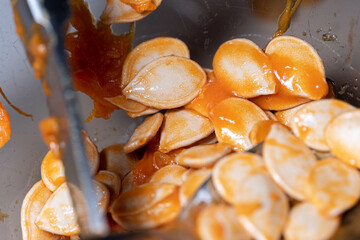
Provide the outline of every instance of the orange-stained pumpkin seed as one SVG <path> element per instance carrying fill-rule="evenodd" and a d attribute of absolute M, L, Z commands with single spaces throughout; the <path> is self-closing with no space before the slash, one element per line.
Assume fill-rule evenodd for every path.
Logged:
<path fill-rule="evenodd" d="M 238 190 L 249 174 L 259 168 L 263 168 L 264 164 L 262 158 L 256 154 L 248 153 L 234 153 L 223 158 L 216 163 L 213 170 L 212 175 L 212 180 L 215 188 L 221 197 L 228 202 L 235 205 L 238 203 L 242 196 L 238 196 L 239 193 Z"/>
<path fill-rule="evenodd" d="M 202 139 L 194 143 L 192 146 L 201 145 L 213 144 L 218 142 L 217 139 L 215 132 L 214 132 L 209 135 L 209 136 Z"/>
<path fill-rule="evenodd" d="M 318 100 L 325 97 L 328 92 L 328 85 L 325 78 L 325 72 L 322 60 L 321 59 L 314 48 L 306 42 L 298 38 L 290 36 L 282 36 L 275 38 L 269 42 L 266 48 L 265 53 L 269 56 L 273 70 L 275 74 L 278 88 L 276 93 L 271 95 L 261 96 L 251 99 L 256 104 L 264 110 L 284 110 L 292 108 L 312 100 Z"/>
<path fill-rule="evenodd" d="M 271 178 L 271 177 L 265 170 L 258 169 L 251 173 L 242 183 L 242 184 L 238 190 L 237 188 L 238 194 L 241 198 L 235 207 L 239 216 L 239 220 L 254 239 L 266 239 L 273 240 L 280 239 L 281 234 L 287 220 L 289 208 L 289 203 L 286 196 Z"/>
<path fill-rule="evenodd" d="M 206 75 L 203 69 L 195 62 L 187 58 L 175 56 L 169 56 L 165 57 L 162 57 L 146 65 L 123 90 L 123 94 L 128 98 L 136 101 L 148 106 L 159 109 L 167 109 L 180 107 L 188 103 L 196 97 L 205 83 L 206 81 Z"/>
<path fill-rule="evenodd" d="M 22 240 L 37 240 L 41 239 L 52 240 L 68 240 L 68 238 L 64 236 L 56 235 L 46 231 L 42 230 L 35 225 L 35 221 L 42 209 L 45 204 L 52 194 L 52 193 L 46 186 L 41 180 L 35 184 L 28 192 L 25 197 L 21 209 L 21 220 Z"/>
<path fill-rule="evenodd" d="M 171 110 L 167 111 L 161 131 L 160 145 L 159 150 L 166 153 L 172 150 L 187 146 L 210 135 L 214 130 L 213 126 L 209 119 L 203 116 L 192 110 L 186 109 L 179 109 L 175 110 Z"/>
<path fill-rule="evenodd" d="M 165 183 L 177 185 L 181 185 L 184 181 L 188 170 L 185 168 L 181 166 L 177 165 L 168 165 L 166 166 L 161 168 L 153 174 L 151 178 L 150 183 Z"/>
<path fill-rule="evenodd" d="M 262 110 L 253 103 L 245 99 L 237 98 L 229 98 L 222 101 L 215 106 L 210 113 L 210 118 L 214 126 L 216 135 L 219 142 L 227 143 L 233 146 L 237 150 L 243 151 L 248 149 L 252 147 L 252 145 L 249 138 L 249 134 L 251 129 L 255 123 L 261 120 L 268 120 L 268 118 L 264 111 Z"/>
<path fill-rule="evenodd" d="M 144 116 L 159 112 L 161 110 L 153 108 L 149 107 L 148 107 L 143 111 L 139 112 L 132 112 L 126 111 L 127 115 L 132 118 L 141 117 L 139 116 Z"/>
<path fill-rule="evenodd" d="M 57 158 L 52 152 L 50 149 L 44 158 L 41 165 L 41 177 L 43 181 L 43 182 L 50 191 L 54 192 L 61 184 L 65 182 L 65 172 L 63 164 L 61 159 Z"/>
<path fill-rule="evenodd" d="M 139 213 L 148 209 L 157 203 L 171 194 L 176 190 L 176 185 L 172 184 L 160 183 L 147 183 L 142 185 L 135 187 L 126 192 L 124 192 L 115 200 L 110 208 L 110 211 L 113 216 L 122 216 Z"/>
<path fill-rule="evenodd" d="M 309 44 L 303 40 L 292 36 L 281 36 L 270 41 L 266 47 L 265 53 L 269 56 L 273 69 L 282 87 L 286 87 L 290 91 L 292 95 L 306 98 L 314 100 L 318 100 L 326 96 L 328 92 L 328 86 L 325 77 L 325 71 L 322 60 L 314 48 Z"/>
<path fill-rule="evenodd" d="M 166 224 L 174 220 L 178 215 L 181 211 L 182 208 L 179 201 L 179 187 L 176 187 L 172 193 L 165 198 L 156 203 L 152 206 L 146 210 L 145 210 L 132 214 L 120 216 L 116 215 L 114 216 L 114 220 L 119 224 L 129 230 L 141 230 L 153 228 L 161 226 Z"/>
<path fill-rule="evenodd" d="M 311 202 L 317 207 L 321 214 L 331 217 L 338 216 L 356 204 L 360 197 L 360 175 L 357 170 L 337 159 L 333 158 L 330 158 L 319 161 L 311 170 L 309 174 L 308 184 L 309 200 Z"/>
<path fill-rule="evenodd" d="M 64 167 L 61 159 L 56 156 L 53 152 L 53 150 L 50 150 L 44 158 L 41 165 L 41 176 L 44 183 L 48 188 L 52 192 L 56 190 L 61 184 L 65 182 L 65 176 Z M 89 169 L 92 175 L 96 174 L 99 167 L 99 154 L 96 146 L 90 139 L 85 131 L 82 131 L 86 152 L 88 157 Z"/>
<path fill-rule="evenodd" d="M 305 104 L 295 113 L 293 117 L 290 125 L 295 135 L 299 137 L 303 141 L 310 147 L 316 150 L 321 151 L 329 151 L 324 134 L 324 130 L 326 125 L 335 117 L 340 114 L 348 111 L 356 109 L 349 104 L 340 100 L 332 99 L 323 99 L 325 100 L 316 101 Z"/>
<path fill-rule="evenodd" d="M 156 134 L 161 126 L 161 125 L 163 121 L 163 115 L 162 113 L 158 113 L 153 115 L 146 118 L 143 123 L 138 126 L 135 130 L 133 134 L 130 138 L 128 142 L 124 145 L 124 151 L 128 153 L 136 150 L 146 145 Z"/>
<path fill-rule="evenodd" d="M 132 153 L 128 154 L 124 152 L 124 149 L 122 144 L 116 144 L 107 147 L 101 151 L 100 156 L 100 170 L 107 170 L 115 173 L 120 176 L 122 180 L 125 176 L 127 174 L 132 170 L 137 162 L 138 162 L 139 158 L 137 155 L 133 154 Z"/>
<path fill-rule="evenodd" d="M 341 160 L 350 165 L 360 168 L 360 156 L 359 152 L 360 146 L 360 110 L 355 110 L 349 112 L 343 113 L 331 120 L 325 128 L 325 138 L 331 152 Z"/>
<path fill-rule="evenodd" d="M 340 224 L 340 217 L 331 218 L 327 218 L 319 213 L 316 207 L 312 204 L 308 202 L 303 202 L 294 206 L 291 211 L 284 231 L 284 236 L 286 240 L 325 240 L 329 239 L 335 232 Z"/>
<path fill-rule="evenodd" d="M 148 109 L 148 107 L 142 104 L 130 99 L 127 99 L 124 95 L 120 95 L 110 98 L 105 98 L 105 100 L 109 101 L 109 102 L 123 110 L 135 113 L 139 113 L 144 111 Z"/>
<path fill-rule="evenodd" d="M 152 11 L 147 11 L 143 13 L 139 13 L 133 8 L 131 6 L 124 3 L 120 0 L 107 0 L 105 8 L 101 16 L 101 21 L 105 23 L 106 24 L 110 24 L 123 23 L 134 22 L 142 19 L 149 15 Z M 162 0 L 153 0 L 152 2 L 157 6 L 161 5 Z"/>
<path fill-rule="evenodd" d="M 279 122 L 289 127 L 293 117 L 295 114 L 303 105 L 300 105 L 289 109 L 275 112 L 275 115 Z"/>
<path fill-rule="evenodd" d="M 133 176 L 133 172 L 131 170 L 123 179 L 122 181 L 121 192 L 122 193 L 126 192 L 130 190 L 134 187 L 135 187 Z"/>
<path fill-rule="evenodd" d="M 185 206 L 188 202 L 194 195 L 197 191 L 211 175 L 211 170 L 209 169 L 199 169 L 201 170 L 190 171 L 186 177 L 186 178 L 184 182 L 181 186 L 179 196 L 181 206 Z"/>
<path fill-rule="evenodd" d="M 105 215 L 105 213 L 106 213 L 110 203 L 110 192 L 108 188 L 103 184 L 96 180 L 93 180 L 93 187 L 97 203 L 97 207 L 99 211 L 100 215 Z"/>
<path fill-rule="evenodd" d="M 121 179 L 117 174 L 110 171 L 104 170 L 100 170 L 95 177 L 95 181 L 96 180 L 106 186 L 110 193 L 110 203 L 112 202 L 119 196 L 121 188 Z"/>
<path fill-rule="evenodd" d="M 100 159 L 98 150 L 96 146 L 92 141 L 86 132 L 87 131 L 82 130 L 82 135 L 86 152 L 88 160 L 90 173 L 94 176 L 97 173 L 99 166 Z"/>
<path fill-rule="evenodd" d="M 80 233 L 80 230 L 76 218 L 76 213 L 73 207 L 69 189 L 66 183 L 63 183 L 50 197 L 46 202 L 44 206 L 39 214 L 36 219 L 35 223 L 40 229 L 56 234 L 67 236 L 76 235 Z M 100 214 L 104 215 L 109 204 L 110 196 L 108 189 L 102 184 L 96 181 L 93 181 L 93 186 L 98 208 Z"/>
<path fill-rule="evenodd" d="M 237 240 L 239 239 L 244 240 L 250 240 L 251 238 L 242 225 L 238 222 L 237 215 L 234 209 L 228 205 L 222 204 L 212 204 L 202 209 L 196 219 L 196 231 L 199 236 L 201 240 Z"/>
<path fill-rule="evenodd" d="M 123 66 L 122 76 L 121 83 L 121 88 L 125 88 L 134 78 L 144 66 L 161 57 L 170 56 L 176 56 L 188 58 L 190 57 L 189 49 L 184 42 L 178 39 L 169 37 L 159 37 L 143 42 L 134 48 L 127 56 Z"/>
<path fill-rule="evenodd" d="M 275 182 L 277 182 L 284 191 L 292 197 L 298 200 L 303 200 L 307 198 L 306 185 L 310 170 L 316 163 L 317 159 L 311 150 L 298 138 L 282 125 L 273 125 L 264 143 L 263 150 L 263 156 L 265 164 Z"/>
<path fill-rule="evenodd" d="M 154 11 L 157 7 L 153 1 L 151 0 L 119 0 L 122 2 L 126 4 L 131 6 L 136 12 L 141 13 L 149 12 Z"/>
<path fill-rule="evenodd" d="M 233 39 L 222 44 L 215 54 L 213 61 L 214 74 L 224 85 L 239 97 L 249 98 L 263 95 L 274 94 L 276 90 L 276 81 L 269 57 L 252 41 L 245 39 Z"/>
<path fill-rule="evenodd" d="M 263 142 L 269 133 L 272 125 L 277 124 L 281 124 L 277 121 L 271 120 L 261 120 L 254 124 L 249 134 L 249 137 L 251 144 L 255 146 L 261 142 Z"/>
<path fill-rule="evenodd" d="M 232 147 L 230 145 L 223 143 L 216 143 L 214 144 L 200 145 L 189 148 L 181 152 L 180 154 L 176 156 L 175 161 L 179 164 L 183 166 L 195 168 L 200 168 L 209 166 L 215 163 L 219 159 L 226 155 L 232 151 Z"/>
<path fill-rule="evenodd" d="M 77 223 L 76 214 L 74 209 L 72 203 L 71 197 L 66 183 L 63 183 L 50 197 L 45 204 L 36 219 L 35 224 L 42 230 L 56 234 L 63 235 L 67 236 L 76 235 L 80 233 L 79 227 Z"/>

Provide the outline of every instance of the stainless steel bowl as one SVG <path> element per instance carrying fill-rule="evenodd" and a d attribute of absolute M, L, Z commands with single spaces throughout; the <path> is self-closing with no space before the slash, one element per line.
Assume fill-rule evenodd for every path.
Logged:
<path fill-rule="evenodd" d="M 47 150 L 40 137 L 37 123 L 48 114 L 40 82 L 33 78 L 33 72 L 26 59 L 22 45 L 16 34 L 9 0 L 0 0 L 1 5 L 0 12 L 2 19 L 0 23 L 0 86 L 14 104 L 23 110 L 34 115 L 34 121 L 15 112 L 4 100 L 0 99 L 10 114 L 12 130 L 11 140 L 0 151 L 0 240 L 21 239 L 20 218 L 20 210 L 23 198 L 32 185 L 40 179 L 40 164 Z M 203 67 L 211 68 L 212 58 L 219 45 L 227 40 L 238 37 L 251 39 L 263 48 L 270 39 L 277 27 L 277 19 L 285 4 L 286 0 L 164 0 L 159 9 L 148 17 L 138 22 L 135 37 L 135 45 L 145 40 L 158 36 L 171 36 L 179 38 L 186 42 L 190 49 L 192 58 L 202 64 Z M 303 0 L 291 23 L 286 35 L 293 35 L 304 39 L 316 48 L 324 62 L 327 77 L 334 86 L 337 97 L 360 107 L 360 50 L 359 46 L 360 38 L 360 0 Z M 100 150 L 109 144 L 124 143 L 141 119 L 131 120 L 123 111 L 116 111 L 110 120 L 97 119 L 85 125 L 90 135 L 94 139 Z M 91 101 L 80 93 L 84 120 L 91 110 Z M 91 0 L 90 4 L 94 13 L 98 16 L 104 7 L 105 0 Z M 344 222 L 352 226 L 359 220 L 354 211 L 346 217 Z M 352 231 L 352 235 L 337 239 L 360 239 L 360 230 Z M 115 31 L 122 27 L 114 26 Z"/>

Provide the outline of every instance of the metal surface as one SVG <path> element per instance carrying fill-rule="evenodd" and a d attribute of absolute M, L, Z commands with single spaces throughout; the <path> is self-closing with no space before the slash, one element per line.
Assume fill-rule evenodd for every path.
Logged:
<path fill-rule="evenodd" d="M 0 99 L 9 112 L 12 125 L 12 139 L 0 151 L 0 211 L 8 215 L 0 224 L 1 240 L 21 239 L 20 220 L 20 210 L 22 199 L 33 184 L 40 179 L 40 163 L 46 152 L 46 147 L 42 142 L 38 132 L 38 121 L 47 115 L 40 83 L 32 78 L 33 74 L 27 62 L 21 45 L 18 41 L 15 32 L 9 0 L 0 0 L 0 13 L 4 20 L 0 22 L 0 85 L 11 100 L 18 106 L 34 115 L 34 123 L 29 119 L 19 115 Z M 174 0 L 163 0 L 162 4 L 158 10 L 145 19 L 138 22 L 135 40 L 135 45 L 145 40 L 162 35 L 178 37 L 186 42 L 190 48 L 192 58 L 201 63 L 203 67 L 211 67 L 212 56 L 221 43 L 234 37 L 243 37 L 251 39 L 262 47 L 270 40 L 273 33 L 276 29 L 277 19 L 285 2 L 284 0 L 186 0 L 182 1 Z M 304 0 L 296 13 L 286 34 L 297 36 L 311 43 L 318 51 L 324 62 L 327 77 L 334 81 L 338 96 L 358 106 L 360 105 L 360 82 L 359 78 L 360 64 L 360 28 L 359 24 L 360 4 L 358 0 Z M 139 120 L 134 121 L 129 118 L 121 111 L 117 111 L 109 121 L 97 119 L 85 126 L 90 136 L 94 138 L 100 150 L 110 144 L 125 142 L 129 136 Z M 83 120 L 91 109 L 91 103 L 87 97 L 80 95 L 82 102 Z M 104 0 L 91 0 L 91 6 L 98 16 L 105 4 Z M 355 227 L 360 218 L 355 210 L 350 221 L 347 217 L 345 222 Z M 333 34 L 337 36 L 335 41 L 326 41 L 322 39 L 324 34 Z M 337 239 L 357 239 L 360 234 L 354 230 L 352 235 Z"/>
<path fill-rule="evenodd" d="M 46 82 L 50 92 L 46 94 L 50 116 L 56 117 L 59 127 L 58 139 L 60 147 L 61 155 L 65 169 L 65 174 L 77 214 L 82 236 L 86 237 L 93 236 L 105 236 L 108 232 L 107 224 L 104 218 L 100 216 L 97 206 L 96 197 L 92 187 L 92 182 L 81 132 L 82 126 L 79 115 L 78 101 L 72 86 L 72 82 L 66 60 L 64 49 L 64 29 L 70 14 L 70 10 L 66 1 L 58 0 L 46 0 L 41 3 L 36 0 L 18 0 L 15 5 L 25 29 L 25 36 L 24 45 L 27 46 L 34 34 L 34 23 L 41 24 L 42 29 L 38 29 L 43 39 L 46 39 L 48 52 L 46 59 L 45 72 L 42 80 Z M 29 54 L 29 59 L 34 57 Z"/>

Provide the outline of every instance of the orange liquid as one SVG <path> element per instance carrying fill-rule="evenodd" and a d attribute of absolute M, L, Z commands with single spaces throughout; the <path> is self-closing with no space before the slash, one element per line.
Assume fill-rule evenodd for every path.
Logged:
<path fill-rule="evenodd" d="M 278 28 L 276 32 L 275 32 L 273 36 L 274 38 L 280 36 L 282 36 L 284 32 L 285 33 L 288 28 L 289 27 L 291 18 L 296 11 L 301 2 L 301 0 L 296 0 L 293 6 L 292 5 L 293 1 L 291 0 L 287 0 L 286 6 L 284 10 L 279 19 L 278 24 Z"/>
<path fill-rule="evenodd" d="M 175 159 L 176 155 L 182 151 L 184 149 L 179 149 L 172 151 L 168 153 L 164 153 L 160 151 L 149 148 L 148 148 L 145 153 L 142 159 L 134 166 L 133 173 L 133 180 L 135 185 L 138 185 L 143 184 L 149 182 L 152 176 L 155 172 L 161 168 L 171 164 L 176 164 Z"/>
<path fill-rule="evenodd" d="M 186 108 L 190 108 L 207 117 L 209 117 L 209 113 L 214 106 L 222 100 L 231 97 L 235 97 L 235 94 L 233 93 L 225 87 L 223 85 L 220 80 L 217 80 L 213 72 L 214 71 L 206 71 L 208 80 L 197 97 L 184 107 Z"/>
<path fill-rule="evenodd" d="M 176 155 L 180 153 L 183 149 L 182 148 L 166 153 L 159 151 L 160 134 L 158 133 L 149 143 L 143 156 L 141 160 L 134 166 L 133 171 L 133 181 L 134 185 L 139 185 L 150 181 L 151 177 L 155 172 L 161 168 L 170 164 L 176 164 L 175 159 Z"/>
<path fill-rule="evenodd" d="M 104 99 L 117 96 L 122 94 L 122 89 L 120 88 L 122 67 L 125 59 L 128 53 L 131 49 L 132 41 L 132 34 L 118 36 L 113 34 L 110 26 L 99 21 L 95 26 L 93 23 L 93 17 L 90 12 L 86 3 L 82 0 L 72 0 L 71 4 L 72 10 L 72 14 L 71 23 L 77 31 L 66 35 L 66 49 L 70 52 L 69 57 L 69 61 L 75 84 L 75 88 L 89 96 L 94 100 L 94 109 L 92 113 L 93 117 L 109 119 L 110 115 L 117 107 L 113 105 Z"/>
<path fill-rule="evenodd" d="M 142 159 L 134 166 L 133 171 L 133 183 L 136 185 L 140 185 L 144 183 L 149 182 L 151 177 L 159 168 L 155 163 L 154 159 L 154 155 L 155 151 L 151 150 L 147 150 L 144 155 Z"/>

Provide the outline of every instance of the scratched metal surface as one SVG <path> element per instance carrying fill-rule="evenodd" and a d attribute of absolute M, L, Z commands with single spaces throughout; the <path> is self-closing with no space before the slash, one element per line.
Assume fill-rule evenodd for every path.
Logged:
<path fill-rule="evenodd" d="M 27 62 L 22 46 L 15 33 L 10 4 L 10 0 L 0 0 L 0 15 L 2 19 L 0 23 L 0 85 L 13 103 L 24 111 L 34 115 L 34 121 L 18 114 L 14 111 L 0 98 L 10 115 L 12 126 L 12 139 L 0 150 L 0 217 L 4 212 L 8 217 L 0 218 L 0 240 L 21 239 L 20 218 L 20 209 L 22 201 L 26 193 L 33 184 L 40 179 L 40 166 L 42 158 L 46 152 L 46 147 L 42 142 L 37 128 L 39 120 L 46 116 L 47 112 L 43 97 L 40 83 L 33 78 L 33 73 Z M 135 44 L 154 37 L 163 35 L 178 37 L 187 43 L 191 51 L 192 58 L 201 63 L 203 67 L 211 67 L 213 54 L 221 43 L 234 37 L 244 37 L 255 41 L 262 48 L 270 40 L 273 33 L 276 29 L 277 18 L 286 0 L 163 0 L 161 7 L 147 18 L 138 22 L 135 40 Z M 286 34 L 297 36 L 311 43 L 318 51 L 325 63 L 327 77 L 333 80 L 338 96 L 356 105 L 360 106 L 359 82 L 360 58 L 360 30 L 359 23 L 360 1 L 356 0 L 304 0 L 293 19 L 290 27 Z M 133 128 L 137 125 L 139 121 L 131 121 L 123 112 L 117 111 L 109 121 L 97 120 L 85 125 L 90 135 L 94 138 L 100 149 L 107 145 L 126 141 Z M 91 0 L 91 5 L 96 15 L 100 14 L 104 5 L 105 1 Z M 84 119 L 91 109 L 91 104 L 86 96 L 81 95 Z M 326 37 L 334 35 L 335 41 L 326 41 L 322 40 L 324 33 Z M 114 26 L 116 32 L 120 26 Z"/>

